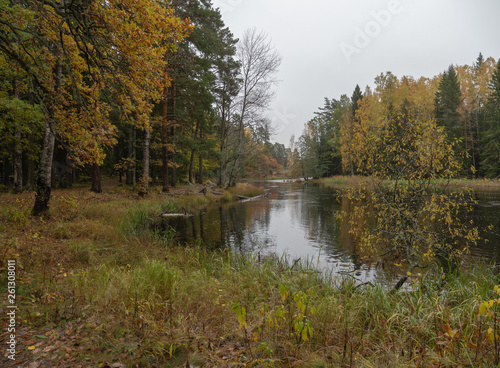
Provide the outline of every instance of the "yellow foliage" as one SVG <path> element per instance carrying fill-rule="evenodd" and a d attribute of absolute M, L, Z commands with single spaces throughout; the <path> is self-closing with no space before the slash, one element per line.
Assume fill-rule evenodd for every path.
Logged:
<path fill-rule="evenodd" d="M 0 19 L 0 32 L 8 36 L 3 42 L 2 52 L 31 76 L 38 91 L 45 116 L 60 140 L 67 144 L 72 158 L 77 165 L 90 164 L 101 164 L 105 156 L 105 148 L 115 144 L 117 129 L 109 120 L 110 107 L 103 99 L 104 95 L 120 105 L 122 114 L 145 128 L 149 128 L 149 116 L 154 102 L 159 100 L 162 88 L 170 82 L 165 72 L 167 61 L 163 55 L 193 30 L 189 20 L 182 20 L 175 16 L 172 10 L 153 0 L 101 0 L 90 2 L 83 11 L 77 11 L 70 6 L 62 10 L 60 2 L 45 2 L 43 6 L 37 1 L 25 1 L 23 6 L 2 4 Z"/>

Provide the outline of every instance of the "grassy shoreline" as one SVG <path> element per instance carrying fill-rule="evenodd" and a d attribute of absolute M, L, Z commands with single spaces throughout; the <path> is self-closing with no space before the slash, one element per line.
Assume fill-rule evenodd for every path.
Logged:
<path fill-rule="evenodd" d="M 198 194 L 200 187 L 180 187 L 169 197 L 152 190 L 148 198 L 142 200 L 124 188 L 107 186 L 104 193 L 97 195 L 84 190 L 55 190 L 49 216 L 34 219 L 28 215 L 32 201 L 32 194 L 0 195 L 0 230 L 2 285 L 6 285 L 5 269 L 7 260 L 17 259 L 16 293 L 19 311 L 16 366 L 27 366 L 33 362 L 52 367 L 177 367 L 250 367 L 334 367 L 493 366 L 496 351 L 493 343 L 487 339 L 487 331 L 494 326 L 491 320 L 478 314 L 479 303 L 494 298 L 493 286 L 500 282 L 496 270 L 474 266 L 459 275 L 448 275 L 446 284 L 437 276 L 413 275 L 414 286 L 406 292 L 391 294 L 381 286 L 355 285 L 349 277 L 329 278 L 300 263 L 291 268 L 282 260 L 274 258 L 261 259 L 233 254 L 226 249 L 208 250 L 201 245 L 172 246 L 170 236 L 150 231 L 150 219 L 163 212 L 195 211 L 213 203 L 231 199 L 233 194 L 259 194 L 249 187 L 241 187 L 224 196 Z M 0 362 L 8 367 L 11 362 L 1 356 Z M 6 342 L 7 334 L 3 328 L 2 341 Z"/>
<path fill-rule="evenodd" d="M 448 181 L 443 179 L 441 180 L 437 180 L 430 182 L 433 184 L 442 187 L 447 187 L 451 189 L 456 188 L 469 188 L 473 190 L 485 191 L 492 190 L 500 190 L 500 179 L 451 179 Z M 329 187 L 342 189 L 341 188 L 369 186 L 372 185 L 371 179 L 367 177 L 355 176 L 335 176 L 331 177 L 323 178 L 313 180 L 313 182 Z"/>

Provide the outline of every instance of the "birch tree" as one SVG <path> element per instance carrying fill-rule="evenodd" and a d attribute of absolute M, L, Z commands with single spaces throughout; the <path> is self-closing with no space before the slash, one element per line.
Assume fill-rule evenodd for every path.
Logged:
<path fill-rule="evenodd" d="M 2 0 L 0 4 L 0 51 L 8 61 L 14 63 L 26 73 L 32 82 L 35 97 L 45 116 L 44 134 L 33 214 L 38 215 L 46 211 L 50 200 L 52 164 L 56 136 L 69 147 L 74 163 L 82 165 L 100 165 L 105 157 L 104 149 L 115 144 L 116 127 L 108 119 L 111 102 L 119 104 L 123 112 L 133 117 L 137 124 L 148 127 L 152 101 L 158 100 L 162 85 L 167 80 L 162 73 L 165 68 L 163 56 L 167 48 L 174 46 L 172 40 L 181 40 L 190 29 L 190 24 L 172 15 L 169 9 L 152 0 L 128 1 L 109 0 L 103 1 L 38 1 L 26 0 L 13 2 Z"/>
<path fill-rule="evenodd" d="M 240 63 L 240 70 L 241 84 L 233 116 L 234 129 L 229 147 L 231 157 L 228 175 L 228 186 L 234 186 L 238 175 L 246 162 L 250 158 L 253 147 L 249 133 L 269 124 L 269 120 L 266 114 L 275 95 L 273 88 L 277 83 L 276 74 L 281 63 L 281 57 L 265 33 L 259 32 L 255 29 L 248 29 L 244 34 L 237 48 L 237 56 Z"/>

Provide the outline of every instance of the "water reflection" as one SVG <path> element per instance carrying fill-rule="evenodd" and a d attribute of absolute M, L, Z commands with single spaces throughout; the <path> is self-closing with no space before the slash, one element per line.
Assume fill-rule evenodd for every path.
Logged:
<path fill-rule="evenodd" d="M 311 184 L 306 185 L 295 183 L 261 182 L 256 184 L 269 190 L 271 195 L 264 199 L 242 203 L 236 203 L 210 208 L 194 216 L 186 218 L 172 218 L 164 220 L 163 227 L 176 229 L 176 240 L 181 243 L 191 243 L 199 241 L 211 248 L 229 247 L 243 253 L 253 252 L 263 254 L 274 253 L 279 256 L 286 254 L 293 260 L 299 258 L 303 261 L 307 260 L 317 266 L 333 272 L 351 271 L 362 281 L 384 281 L 395 276 L 389 267 L 374 267 L 384 265 L 380 260 L 366 261 L 349 233 L 349 224 L 347 220 L 339 221 L 335 214 L 340 211 L 350 211 L 354 205 L 347 198 L 340 196 L 338 191 Z M 490 261 L 494 260 L 500 263 L 500 193 L 496 192 L 477 193 L 480 204 L 474 207 L 473 217 L 482 229 L 491 224 L 496 228 L 484 234 L 488 242 L 483 241 L 472 249 L 472 254 Z"/>

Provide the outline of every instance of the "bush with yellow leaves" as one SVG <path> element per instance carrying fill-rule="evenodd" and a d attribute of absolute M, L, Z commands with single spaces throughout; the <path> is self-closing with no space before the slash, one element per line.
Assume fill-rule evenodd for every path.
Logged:
<path fill-rule="evenodd" d="M 485 301 L 480 304 L 478 312 L 486 321 L 488 329 L 486 333 L 486 339 L 494 344 L 495 354 L 495 366 L 500 365 L 500 337 L 498 333 L 498 327 L 497 323 L 499 319 L 498 314 L 498 307 L 500 304 L 500 286 L 496 285 L 493 290 L 498 296 L 498 298 L 494 298 L 488 301 Z M 491 322 L 493 325 L 491 328 Z"/>

